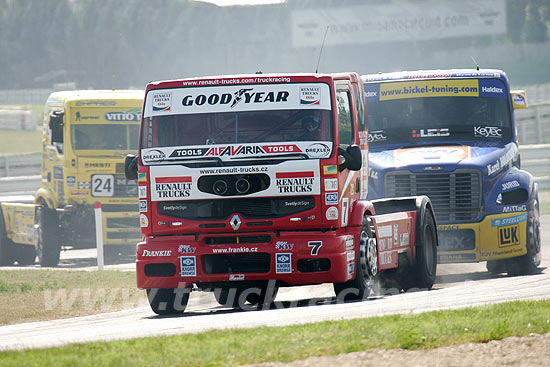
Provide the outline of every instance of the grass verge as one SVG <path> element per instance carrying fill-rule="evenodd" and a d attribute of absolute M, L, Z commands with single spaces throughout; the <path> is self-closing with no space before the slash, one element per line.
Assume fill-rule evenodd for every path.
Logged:
<path fill-rule="evenodd" d="M 0 135 L 3 143 L 0 146 L 0 155 L 30 153 L 37 152 L 41 152 L 42 148 L 42 132 L 38 130 L 28 131 L 30 130 L 0 130 Z"/>
<path fill-rule="evenodd" d="M 27 270 L 0 270 L 0 325 L 80 316 L 118 310 L 148 304 L 144 292 L 136 289 L 135 272 L 104 271 L 100 272 L 88 271 L 60 271 L 36 269 Z"/>
<path fill-rule="evenodd" d="M 0 366 L 71 366 L 75 365 L 84 366 L 110 365 L 135 367 L 157 365 L 182 366 L 231 366 L 276 361 L 287 362 L 312 356 L 332 355 L 374 349 L 427 349 L 470 342 L 484 342 L 533 333 L 543 334 L 550 331 L 550 300 L 537 301 L 520 301 L 467 309 L 440 311 L 418 314 L 397 315 L 350 320 L 325 322 L 276 328 L 266 327 L 253 329 L 213 331 L 196 334 L 142 338 L 124 341 L 75 344 L 63 347 L 13 352 L 0 352 Z"/>

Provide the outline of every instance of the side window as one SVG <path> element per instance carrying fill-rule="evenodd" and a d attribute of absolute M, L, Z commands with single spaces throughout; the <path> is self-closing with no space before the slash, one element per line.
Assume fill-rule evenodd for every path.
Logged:
<path fill-rule="evenodd" d="M 338 90 L 336 93 L 337 97 L 338 119 L 338 123 L 339 135 L 340 139 L 339 144 L 345 148 L 353 143 L 353 121 L 351 113 L 350 94 L 348 90 Z"/>
<path fill-rule="evenodd" d="M 51 144 L 56 147 L 59 153 L 62 154 L 63 152 L 63 142 L 64 144 L 63 135 L 63 116 L 64 116 L 63 112 L 55 111 L 50 115 L 49 126 L 51 130 Z"/>
<path fill-rule="evenodd" d="M 366 126 L 365 103 L 365 97 L 363 93 L 358 89 L 355 89 L 354 95 L 355 99 L 355 103 L 357 110 L 358 126 L 358 130 L 361 131 L 366 131 Z"/>

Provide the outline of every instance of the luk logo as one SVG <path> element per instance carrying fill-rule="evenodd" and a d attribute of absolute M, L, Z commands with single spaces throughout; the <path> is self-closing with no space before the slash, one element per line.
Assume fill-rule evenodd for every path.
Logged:
<path fill-rule="evenodd" d="M 499 230 L 499 247 L 505 247 L 509 246 L 518 245 L 519 243 L 519 233 L 518 235 L 519 226 L 515 225 L 514 226 L 504 227 L 500 227 Z"/>
<path fill-rule="evenodd" d="M 152 105 L 153 111 L 170 111 L 171 107 L 171 102 L 172 96 L 171 92 L 161 92 L 157 93 L 153 93 L 152 96 Z"/>
<path fill-rule="evenodd" d="M 448 128 L 440 128 L 436 129 L 426 129 L 412 130 L 412 137 L 414 138 L 427 137 L 443 137 L 450 136 L 450 133 Z"/>

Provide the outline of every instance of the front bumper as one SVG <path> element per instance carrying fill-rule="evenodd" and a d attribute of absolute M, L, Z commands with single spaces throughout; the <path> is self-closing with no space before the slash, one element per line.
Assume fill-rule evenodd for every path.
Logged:
<path fill-rule="evenodd" d="M 526 255 L 527 212 L 510 213 L 491 215 L 486 216 L 481 222 L 475 223 L 438 225 L 439 244 L 438 253 L 438 263 L 454 263 L 477 262 L 510 258 Z"/>
<path fill-rule="evenodd" d="M 246 233 L 186 235 L 154 237 L 146 237 L 143 242 L 138 243 L 136 266 L 138 287 L 143 289 L 156 288 L 175 288 L 188 286 L 194 283 L 207 283 L 276 280 L 284 284 L 293 285 L 319 284 L 329 282 L 344 282 L 354 277 L 356 254 L 354 247 L 358 240 L 348 233 L 309 231 L 307 232 L 262 232 Z"/>

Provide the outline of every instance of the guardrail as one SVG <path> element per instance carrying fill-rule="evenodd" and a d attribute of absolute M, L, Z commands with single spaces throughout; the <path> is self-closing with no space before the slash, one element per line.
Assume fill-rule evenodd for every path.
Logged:
<path fill-rule="evenodd" d="M 18 182 L 20 182 L 20 187 L 36 186 L 35 190 L 40 186 L 41 165 L 42 153 L 32 153 L 20 155 L 8 155 L 0 157 L 0 177 L 9 177 L 9 180 L 5 178 L 0 180 L 3 184 L 0 187 L 0 192 L 10 192 L 7 188 L 18 187 Z M 535 178 L 540 190 L 550 190 L 550 144 L 540 144 L 536 145 L 520 145 L 519 149 L 521 156 L 521 168 L 531 173 Z M 7 185 L 8 181 L 11 184 Z"/>

